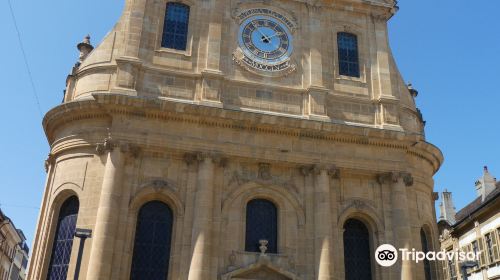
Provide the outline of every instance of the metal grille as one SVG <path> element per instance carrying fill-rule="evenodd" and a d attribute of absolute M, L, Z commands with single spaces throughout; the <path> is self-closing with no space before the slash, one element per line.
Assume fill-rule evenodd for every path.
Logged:
<path fill-rule="evenodd" d="M 173 219 L 173 215 L 171 209 L 164 203 L 157 201 L 153 201 L 146 204 L 140 209 L 137 222 L 131 274 L 131 280 L 156 280 L 167 279 L 169 266 Z"/>
<path fill-rule="evenodd" d="M 66 200 L 61 207 L 52 251 L 51 259 L 49 267 L 47 279 L 50 280 L 65 280 L 67 277 L 68 270 L 71 254 L 79 207 L 79 202 L 77 197 L 73 196 Z"/>
<path fill-rule="evenodd" d="M 360 221 L 354 219 L 350 219 L 345 223 L 344 228 L 345 229 L 343 238 L 344 240 L 344 256 L 346 280 L 367 280 L 372 279 L 371 268 L 371 256 L 370 249 L 369 232 L 366 226 Z"/>
<path fill-rule="evenodd" d="M 421 240 L 422 251 L 426 254 L 429 250 L 429 248 L 427 238 L 425 233 L 423 229 L 422 228 L 420 232 Z M 424 266 L 425 276 L 425 280 L 431 280 L 432 278 L 431 273 L 431 269 L 429 260 L 427 259 L 428 258 L 424 259 Z"/>
<path fill-rule="evenodd" d="M 267 200 L 260 199 L 256 199 L 251 201 L 247 204 L 246 215 L 246 234 L 245 251 L 250 252 L 260 252 L 259 245 L 260 247 L 259 240 L 268 240 L 268 248 L 266 252 L 271 253 L 277 253 L 277 208 L 273 203 Z"/>
<path fill-rule="evenodd" d="M 342 32 L 337 34 L 338 51 L 339 63 L 339 71 L 340 75 L 355 77 L 360 77 L 359 63 L 358 44 L 357 36 L 353 34 Z"/>
<path fill-rule="evenodd" d="M 190 10 L 189 6 L 179 3 L 170 2 L 172 3 L 167 3 L 162 42 L 162 47 L 180 50 L 186 50 L 189 19 Z"/>

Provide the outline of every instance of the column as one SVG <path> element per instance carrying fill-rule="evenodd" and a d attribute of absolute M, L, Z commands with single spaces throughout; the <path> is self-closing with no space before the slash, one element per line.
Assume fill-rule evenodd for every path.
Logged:
<path fill-rule="evenodd" d="M 406 187 L 413 185 L 413 179 L 411 174 L 403 172 L 399 173 L 392 172 L 385 175 L 385 182 L 389 181 L 391 183 L 392 217 L 392 223 L 394 234 L 394 238 L 395 244 L 392 244 L 398 249 L 405 248 L 411 251 L 411 222 L 409 212 L 409 208 L 407 196 Z M 400 252 L 399 253 L 397 265 L 400 265 L 400 279 L 407 280 L 413 279 L 413 262 L 409 260 L 403 261 Z M 397 271 L 399 270 L 398 266 Z"/>
<path fill-rule="evenodd" d="M 92 240 L 92 246 L 89 261 L 87 279 L 100 280 L 106 280 L 111 279 L 112 262 L 114 249 L 115 239 L 117 234 L 119 213 L 116 212 L 120 205 L 122 175 L 124 162 L 124 157 L 119 148 L 115 148 L 110 139 L 107 139 L 104 144 L 98 146 L 98 152 L 105 153 L 107 158 L 106 162 L 101 191 Z"/>
<path fill-rule="evenodd" d="M 211 236 L 213 216 L 213 205 L 214 177 L 215 165 L 211 155 L 201 155 L 198 167 L 197 188 L 195 195 L 194 215 L 192 241 L 192 255 L 188 278 L 190 280 L 203 280 L 210 279 L 210 268 L 211 248 L 212 236 Z"/>
<path fill-rule="evenodd" d="M 321 280 L 327 280 L 331 279 L 331 267 L 333 264 L 331 257 L 331 238 L 332 234 L 331 227 L 331 219 L 330 174 L 330 170 L 333 170 L 325 166 L 315 166 L 313 170 L 315 175 L 314 198 L 314 226 L 315 230 L 314 243 L 315 253 L 316 279 Z"/>

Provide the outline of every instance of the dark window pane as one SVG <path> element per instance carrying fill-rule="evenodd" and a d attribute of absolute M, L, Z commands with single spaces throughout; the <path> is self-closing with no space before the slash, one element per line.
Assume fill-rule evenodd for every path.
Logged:
<path fill-rule="evenodd" d="M 273 203 L 267 200 L 259 199 L 251 200 L 247 205 L 246 214 L 246 235 L 245 250 L 249 252 L 260 252 L 259 246 L 260 248 L 259 240 L 268 240 L 268 253 L 277 253 L 277 208 Z"/>
<path fill-rule="evenodd" d="M 171 243 L 173 220 L 173 215 L 171 209 L 164 203 L 157 201 L 153 201 L 144 205 L 140 210 L 138 215 L 135 238 L 131 275 L 131 280 L 147 280 L 154 279 L 156 280 L 167 279 L 169 266 Z"/>
<path fill-rule="evenodd" d="M 359 57 L 358 44 L 356 35 L 343 32 L 337 34 L 338 51 L 339 63 L 339 71 L 340 75 L 355 77 L 360 77 L 359 61 Z"/>
<path fill-rule="evenodd" d="M 167 3 L 167 6 L 164 24 L 164 28 L 162 40 L 162 47 L 175 49 L 180 50 L 185 50 L 187 43 L 187 37 L 189 20 L 189 16 L 190 10 L 189 6 L 179 3 L 170 2 L 172 3 Z"/>
<path fill-rule="evenodd" d="M 50 264 L 49 266 L 47 280 L 65 280 L 67 276 L 74 236 L 79 208 L 79 202 L 77 197 L 73 196 L 66 200 L 61 207 L 58 220 L 52 252 Z"/>
<path fill-rule="evenodd" d="M 372 279 L 371 270 L 371 257 L 370 249 L 369 232 L 366 226 L 360 221 L 353 219 L 349 219 L 344 226 L 344 233 L 343 237 L 344 243 L 345 280 L 368 280 Z"/>
<path fill-rule="evenodd" d="M 429 252 L 429 249 L 427 237 L 423 229 L 421 229 L 420 233 L 421 237 L 421 241 L 422 251 L 425 253 Z M 424 262 L 424 268 L 425 276 L 425 280 L 430 280 L 432 279 L 431 274 L 431 270 L 430 263 L 428 259 L 425 259 Z"/>

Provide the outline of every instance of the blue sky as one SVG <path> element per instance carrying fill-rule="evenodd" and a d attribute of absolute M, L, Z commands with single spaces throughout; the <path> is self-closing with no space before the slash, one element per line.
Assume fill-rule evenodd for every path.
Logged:
<path fill-rule="evenodd" d="M 486 0 L 401 0 L 400 4 L 401 10 L 390 22 L 391 45 L 398 65 L 405 79 L 412 82 L 420 93 L 417 100 L 427 122 L 426 132 L 428 141 L 438 146 L 445 155 L 445 163 L 435 178 L 437 192 L 447 188 L 454 192 L 456 208 L 460 208 L 474 198 L 474 182 L 482 173 L 483 166 L 488 165 L 492 174 L 500 177 L 500 92 L 498 82 L 500 78 L 500 43 L 498 13 L 500 9 L 500 1 Z M 77 59 L 78 54 L 75 46 L 87 33 L 91 34 L 94 44 L 98 43 L 111 28 L 119 17 L 124 1 L 104 1 L 100 0 L 74 1 L 61 0 L 43 1 L 11 0 L 38 95 L 42 114 L 38 110 L 24 63 L 7 1 L 0 1 L 0 83 L 3 100 L 0 104 L 1 145 L 3 149 L 3 158 L 0 162 L 0 206 L 26 234 L 31 245 L 45 181 L 44 161 L 49 150 L 41 124 L 41 115 L 61 102 L 66 76 Z"/>

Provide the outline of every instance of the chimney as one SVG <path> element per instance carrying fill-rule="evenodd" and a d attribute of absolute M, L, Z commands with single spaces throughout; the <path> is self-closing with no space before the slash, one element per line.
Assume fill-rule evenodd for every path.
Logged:
<path fill-rule="evenodd" d="M 442 201 L 440 204 L 440 220 L 444 220 L 448 222 L 448 223 L 452 225 L 456 223 L 456 210 L 453 204 L 452 197 L 452 193 L 447 191 L 446 188 L 445 190 L 442 194 Z"/>
<path fill-rule="evenodd" d="M 481 197 L 482 201 L 484 201 L 487 196 L 494 190 L 495 190 L 496 186 L 497 183 L 495 178 L 490 174 L 487 166 L 484 166 L 483 172 L 483 176 L 476 181 L 475 185 L 476 189 L 477 197 Z"/>

